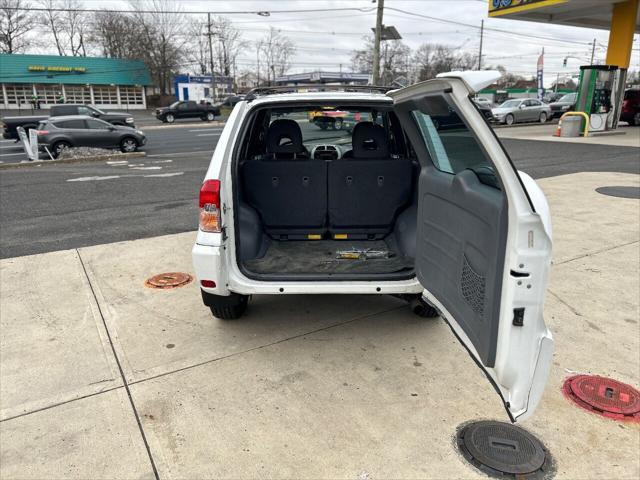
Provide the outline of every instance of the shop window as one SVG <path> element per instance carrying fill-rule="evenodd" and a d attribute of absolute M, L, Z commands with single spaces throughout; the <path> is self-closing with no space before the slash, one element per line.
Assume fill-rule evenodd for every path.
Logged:
<path fill-rule="evenodd" d="M 65 103 L 90 104 L 91 100 L 90 88 L 87 86 L 81 85 L 65 85 Z"/>
<path fill-rule="evenodd" d="M 33 89 L 31 84 L 5 84 L 6 91 L 6 95 L 8 104 L 17 105 L 22 105 L 26 104 L 29 105 L 32 100 L 33 94 Z"/>
<path fill-rule="evenodd" d="M 126 105 L 143 105 L 143 87 L 127 86 L 120 86 L 120 92 L 121 104 Z"/>
<path fill-rule="evenodd" d="M 118 104 L 117 88 L 114 86 L 93 86 L 94 100 L 95 104 L 99 105 L 110 104 Z"/>
<path fill-rule="evenodd" d="M 53 104 L 57 103 L 59 99 L 62 95 L 62 88 L 60 85 L 50 84 L 40 84 L 35 86 L 36 91 L 39 101 L 43 104 Z"/>

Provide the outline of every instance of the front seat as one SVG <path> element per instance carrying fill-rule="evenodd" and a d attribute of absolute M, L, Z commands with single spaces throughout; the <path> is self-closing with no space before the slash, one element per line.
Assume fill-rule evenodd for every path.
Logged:
<path fill-rule="evenodd" d="M 277 119 L 269 125 L 266 136 L 266 155 L 260 159 L 250 159 L 244 162 L 242 169 L 244 191 L 249 204 L 258 211 L 263 223 L 264 229 L 271 236 L 278 239 L 299 239 L 316 238 L 326 232 L 327 202 L 327 162 L 310 161 L 307 151 L 303 144 L 302 133 L 298 123 L 289 119 Z"/>

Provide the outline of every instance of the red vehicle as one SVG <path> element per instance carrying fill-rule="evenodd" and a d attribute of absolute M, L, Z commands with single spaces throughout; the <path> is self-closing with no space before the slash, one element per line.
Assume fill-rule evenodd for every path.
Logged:
<path fill-rule="evenodd" d="M 640 89 L 630 89 L 625 92 L 620 120 L 627 122 L 631 125 L 640 126 Z"/>

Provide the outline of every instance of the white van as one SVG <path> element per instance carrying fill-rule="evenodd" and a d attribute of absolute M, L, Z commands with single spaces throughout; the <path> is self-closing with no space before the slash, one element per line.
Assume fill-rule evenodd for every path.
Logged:
<path fill-rule="evenodd" d="M 256 90 L 236 105 L 221 135 L 200 192 L 200 226 L 193 252 L 194 266 L 204 302 L 218 319 L 240 318 L 252 294 L 392 294 L 411 301 L 415 312 L 423 316 L 442 316 L 501 395 L 512 422 L 530 415 L 541 398 L 552 358 L 553 339 L 543 320 L 543 303 L 551 259 L 551 225 L 547 201 L 534 180 L 517 170 L 472 100 L 472 95 L 496 79 L 496 72 L 451 72 L 438 78 L 395 91 L 346 87 L 341 91 L 327 87 L 314 92 L 293 87 Z"/>

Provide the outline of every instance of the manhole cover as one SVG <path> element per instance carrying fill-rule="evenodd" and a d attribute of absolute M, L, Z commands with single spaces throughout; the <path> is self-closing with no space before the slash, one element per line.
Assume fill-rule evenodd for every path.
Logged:
<path fill-rule="evenodd" d="M 606 186 L 596 188 L 596 192 L 606 195 L 621 198 L 640 199 L 640 187 L 628 186 Z"/>
<path fill-rule="evenodd" d="M 190 283 L 193 279 L 191 275 L 181 272 L 169 272 L 156 275 L 150 278 L 145 281 L 145 286 L 152 288 L 169 289 L 179 287 Z"/>
<path fill-rule="evenodd" d="M 569 378 L 564 382 L 563 389 L 564 394 L 579 406 L 585 409 L 613 419 L 622 420 L 640 421 L 640 392 L 631 386 L 605 377 L 586 375 L 577 375 Z"/>
<path fill-rule="evenodd" d="M 502 478 L 535 479 L 543 479 L 552 472 L 552 461 L 551 456 L 542 443 L 529 433 L 521 428 L 510 424 L 492 421 L 479 421 L 462 426 L 457 432 L 457 445 L 464 457 L 477 468 L 490 475 Z"/>

